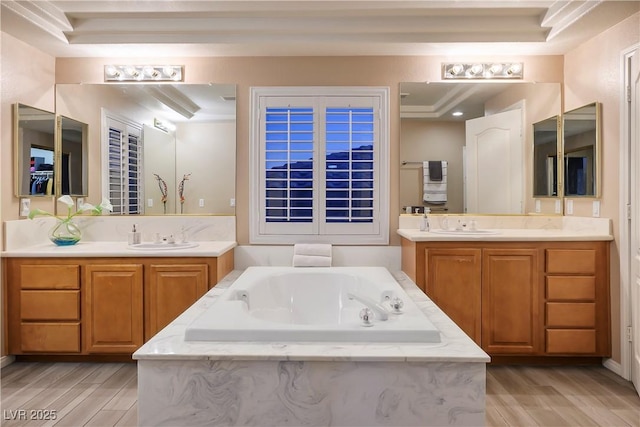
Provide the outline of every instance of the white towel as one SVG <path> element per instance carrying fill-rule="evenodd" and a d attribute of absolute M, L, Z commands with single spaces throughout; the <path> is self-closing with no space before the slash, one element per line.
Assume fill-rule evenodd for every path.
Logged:
<path fill-rule="evenodd" d="M 293 259 L 293 267 L 331 267 L 331 257 L 324 256 L 304 255 L 294 254 Z"/>
<path fill-rule="evenodd" d="M 293 266 L 296 267 L 330 267 L 332 262 L 332 248 L 331 244 L 302 243 L 294 245 Z"/>
<path fill-rule="evenodd" d="M 299 244 L 294 244 L 294 255 L 306 255 L 317 256 L 332 257 L 332 248 L 331 244 L 308 244 L 303 243 Z"/>
<path fill-rule="evenodd" d="M 442 181 L 432 181 L 429 176 L 429 161 L 423 161 L 423 198 L 424 202 L 434 204 L 445 204 L 447 201 L 447 161 L 442 161 Z"/>

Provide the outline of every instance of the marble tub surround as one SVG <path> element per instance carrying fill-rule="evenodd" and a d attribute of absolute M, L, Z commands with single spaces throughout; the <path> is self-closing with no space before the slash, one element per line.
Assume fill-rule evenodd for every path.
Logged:
<path fill-rule="evenodd" d="M 467 336 L 402 272 L 394 273 L 394 277 L 440 331 L 444 342 L 435 344 L 301 343 L 226 343 L 188 342 L 184 340 L 184 332 L 187 325 L 214 302 L 242 272 L 235 270 L 192 306 L 138 350 L 133 357 L 138 360 L 138 421 L 140 425 L 322 425 L 403 425 L 483 425 L 485 418 L 485 365 L 490 358 Z"/>
<path fill-rule="evenodd" d="M 224 241 L 235 242 L 235 216 L 184 216 L 180 215 L 166 216 L 134 216 L 128 215 L 118 216 L 104 215 L 102 216 L 80 216 L 73 218 L 82 231 L 82 242 L 121 242 L 126 244 L 128 240 L 128 234 L 132 229 L 134 224 L 141 233 L 143 242 L 153 242 L 157 232 L 162 236 L 174 235 L 177 241 L 184 239 L 188 241 L 201 242 Z M 4 251 L 8 252 L 46 244 L 53 245 L 48 238 L 48 232 L 55 222 L 55 218 L 47 217 L 41 217 L 31 220 L 27 219 L 8 221 L 4 222 Z M 180 251 L 171 251 L 172 254 Z"/>
<path fill-rule="evenodd" d="M 419 231 L 420 215 L 400 215 L 398 234 L 412 241 L 455 241 L 470 240 L 493 241 L 582 241 L 613 240 L 611 219 L 605 218 L 526 215 L 503 216 L 499 215 L 451 215 L 433 214 L 429 216 L 431 229 L 435 230 L 444 228 L 446 217 L 450 229 L 454 229 L 459 220 L 468 226 L 474 221 L 478 230 L 497 230 L 499 234 L 475 235 L 464 235 L 442 234 Z"/>

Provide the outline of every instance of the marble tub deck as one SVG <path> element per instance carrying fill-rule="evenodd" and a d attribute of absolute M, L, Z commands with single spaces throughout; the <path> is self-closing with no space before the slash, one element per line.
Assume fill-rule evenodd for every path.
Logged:
<path fill-rule="evenodd" d="M 138 423 L 142 426 L 256 425 L 261 426 L 338 426 L 483 425 L 485 421 L 486 367 L 489 357 L 466 335 L 403 273 L 394 273 L 395 278 L 441 332 L 443 342 L 438 344 L 254 343 L 185 342 L 183 337 L 186 326 L 213 302 L 242 272 L 234 271 L 180 316 L 137 351 L 133 357 L 138 360 Z"/>

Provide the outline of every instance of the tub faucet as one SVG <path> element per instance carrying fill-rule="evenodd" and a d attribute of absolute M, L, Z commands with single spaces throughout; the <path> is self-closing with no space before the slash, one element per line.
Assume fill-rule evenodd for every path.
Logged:
<path fill-rule="evenodd" d="M 389 313 L 386 308 L 379 303 L 368 297 L 356 294 L 350 292 L 346 294 L 349 299 L 358 301 L 370 309 L 375 313 L 376 317 L 383 321 L 388 320 Z"/>

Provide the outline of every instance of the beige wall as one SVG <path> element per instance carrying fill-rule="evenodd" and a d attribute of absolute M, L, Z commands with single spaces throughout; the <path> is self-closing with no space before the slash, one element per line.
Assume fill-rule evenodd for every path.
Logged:
<path fill-rule="evenodd" d="M 621 52 L 626 49 L 640 42 L 640 13 L 637 13 L 626 20 L 597 36 L 565 55 L 564 111 L 568 111 L 596 101 L 602 102 L 602 171 L 601 216 L 612 219 L 615 239 L 611 246 L 611 306 L 613 360 L 620 362 L 621 358 L 620 353 L 620 263 L 619 247 L 620 237 L 619 222 L 620 208 L 619 189 L 621 121 L 620 114 L 622 87 Z M 592 211 L 592 200 L 574 199 L 574 216 L 590 216 Z"/>
<path fill-rule="evenodd" d="M 416 119 L 401 119 L 402 143 L 400 149 L 400 161 L 446 160 L 448 164 L 447 169 L 447 208 L 450 213 L 463 213 L 463 148 L 465 144 L 465 121 L 427 121 Z M 401 185 L 399 190 L 400 206 L 422 206 L 423 171 L 421 164 L 408 164 L 400 168 L 400 181 Z"/>
<path fill-rule="evenodd" d="M 235 209 L 231 204 L 231 199 L 235 199 L 235 186 L 231 179 L 235 174 L 235 139 L 236 124 L 235 120 L 227 120 L 214 122 L 178 124 L 176 132 L 176 179 L 178 185 L 184 174 L 191 174 L 184 186 L 184 200 L 183 210 L 184 214 L 205 214 L 213 211 L 217 214 L 234 215 Z M 216 166 L 212 167 L 209 159 L 216 159 Z M 204 202 L 204 206 L 198 205 L 201 198 Z M 176 210 L 180 212 L 179 202 Z"/>
<path fill-rule="evenodd" d="M 249 90 L 251 86 L 349 86 L 390 86 L 390 132 L 391 142 L 390 159 L 391 173 L 390 186 L 392 190 L 390 204 L 390 243 L 399 246 L 400 240 L 396 233 L 400 203 L 398 190 L 399 186 L 399 83 L 405 81 L 440 81 L 441 62 L 456 61 L 455 57 L 433 57 L 267 57 L 237 58 L 171 58 L 172 63 L 185 64 L 186 83 L 225 83 L 237 85 L 237 110 L 236 195 L 237 240 L 239 244 L 248 244 L 249 226 L 248 222 L 249 196 Z M 132 63 L 131 58 L 58 58 L 56 64 L 56 82 L 61 83 L 100 83 L 103 79 L 103 66 L 108 63 Z M 493 57 L 464 58 L 467 60 L 518 60 L 524 62 L 526 80 L 544 82 L 562 82 L 563 61 L 561 56 L 506 57 Z M 90 179 L 90 197 L 99 197 L 93 195 L 100 188 L 94 184 L 100 177 Z M 167 62 L 166 58 L 148 58 L 136 60 L 141 63 Z"/>
<path fill-rule="evenodd" d="M 12 109 L 14 103 L 20 103 L 48 111 L 54 111 L 54 92 L 55 58 L 27 45 L 4 33 L 0 33 L 0 57 L 2 73 L 0 91 L 1 95 L 0 106 L 0 176 L 1 180 L 0 195 L 0 222 L 18 217 L 18 200 L 14 195 L 14 165 Z M 32 197 L 32 207 L 44 208 L 51 205 L 52 197 Z M 0 355 L 5 355 L 3 314 L 0 318 Z M 0 227 L 0 240 L 4 243 L 3 227 Z M 0 307 L 4 307 L 4 302 L 0 295 Z"/>

